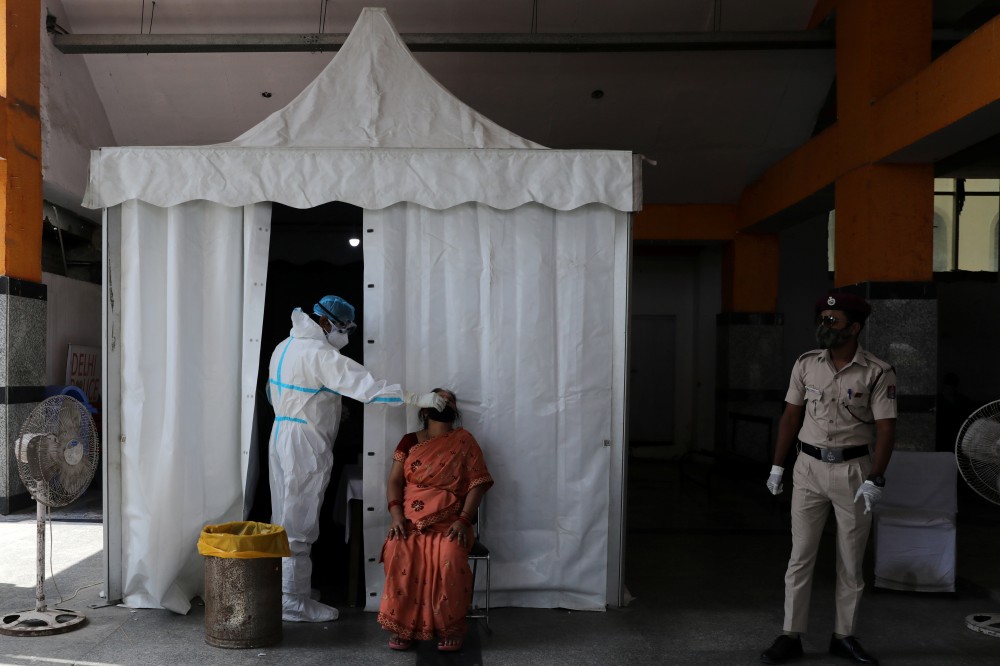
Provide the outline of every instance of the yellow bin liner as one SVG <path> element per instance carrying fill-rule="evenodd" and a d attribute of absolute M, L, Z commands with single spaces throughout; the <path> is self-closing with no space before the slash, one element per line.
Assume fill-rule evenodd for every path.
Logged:
<path fill-rule="evenodd" d="M 239 521 L 215 525 L 206 525 L 202 531 L 197 545 L 200 555 L 223 558 L 242 559 L 287 557 L 291 555 L 285 530 L 280 525 L 249 521 Z"/>

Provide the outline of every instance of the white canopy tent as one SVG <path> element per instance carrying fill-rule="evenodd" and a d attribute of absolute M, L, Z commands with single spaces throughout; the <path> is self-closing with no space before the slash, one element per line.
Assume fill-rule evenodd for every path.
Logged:
<path fill-rule="evenodd" d="M 203 583 L 195 544 L 202 525 L 242 519 L 254 439 L 253 417 L 260 346 L 271 201 L 303 209 L 338 200 L 364 208 L 365 364 L 375 376 L 418 390 L 444 385 L 457 391 L 465 425 L 478 437 L 497 483 L 485 502 L 483 531 L 494 552 L 493 592 L 499 604 L 596 609 L 621 600 L 625 362 L 631 212 L 640 204 L 638 160 L 628 151 L 550 150 L 509 133 L 452 97 L 414 60 L 382 9 L 365 9 L 346 43 L 323 72 L 295 100 L 231 143 L 210 146 L 117 148 L 94 151 L 85 206 L 105 209 L 105 420 L 105 485 L 107 593 L 129 605 L 185 611 Z M 392 450 L 407 427 L 404 409 L 366 406 L 364 444 L 365 548 L 369 608 L 377 606 L 382 577 L 378 557 L 387 524 L 384 486 Z"/>

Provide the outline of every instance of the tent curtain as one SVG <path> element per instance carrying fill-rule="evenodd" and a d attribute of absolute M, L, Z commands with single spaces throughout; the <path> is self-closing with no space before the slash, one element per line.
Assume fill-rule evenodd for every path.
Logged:
<path fill-rule="evenodd" d="M 159 608 L 186 614 L 192 597 L 203 592 L 203 562 L 195 547 L 203 525 L 242 519 L 250 446 L 270 225 L 270 203 L 233 208 L 206 201 L 192 201 L 164 209 L 134 200 L 121 204 L 121 322 L 123 524 L 122 528 L 123 596 L 127 606 Z"/>
<path fill-rule="evenodd" d="M 408 203 L 364 213 L 365 305 L 365 365 L 376 375 L 418 392 L 442 386 L 456 391 L 463 424 L 480 442 L 496 484 L 483 501 L 482 537 L 493 553 L 491 605 L 604 610 L 607 590 L 609 471 L 612 407 L 613 316 L 616 224 L 627 221 L 627 215 L 598 203 L 563 212 L 532 203 L 508 212 L 471 202 L 439 212 Z M 368 611 L 378 608 L 383 577 L 379 554 L 389 522 L 383 498 L 393 450 L 404 432 L 418 428 L 415 411 L 367 405 L 365 417 L 364 494 L 365 543 Z"/>

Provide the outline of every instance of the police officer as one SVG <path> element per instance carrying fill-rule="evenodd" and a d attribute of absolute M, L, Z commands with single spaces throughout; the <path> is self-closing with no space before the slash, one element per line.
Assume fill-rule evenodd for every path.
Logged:
<path fill-rule="evenodd" d="M 807 629 L 812 578 L 820 540 L 831 506 L 837 523 L 836 620 L 828 652 L 862 664 L 877 664 L 877 660 L 864 650 L 854 635 L 858 606 L 863 589 L 862 562 L 871 524 L 871 507 L 880 499 L 886 470 L 894 444 L 896 375 L 893 367 L 861 348 L 857 340 L 871 309 L 866 301 L 848 293 L 833 293 L 816 302 L 816 338 L 821 348 L 801 355 L 793 366 L 784 412 L 780 419 L 774 461 L 766 487 L 775 495 L 782 493 L 783 464 L 792 445 L 799 451 L 794 466 L 791 514 L 792 548 L 786 573 L 783 632 L 761 656 L 762 663 L 779 664 L 803 655 L 800 635 Z"/>

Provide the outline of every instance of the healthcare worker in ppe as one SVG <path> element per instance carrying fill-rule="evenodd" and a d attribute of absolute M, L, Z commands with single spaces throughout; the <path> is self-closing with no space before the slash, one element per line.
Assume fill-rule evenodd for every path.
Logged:
<path fill-rule="evenodd" d="M 275 418 L 269 445 L 269 476 L 272 501 L 272 523 L 281 525 L 287 533 L 292 554 L 282 562 L 282 618 L 288 621 L 322 622 L 338 619 L 338 610 L 310 598 L 312 566 L 309 552 L 319 533 L 319 513 L 333 465 L 333 447 L 341 417 L 341 395 L 366 403 L 402 404 L 439 409 L 444 408 L 444 399 L 434 392 L 416 395 L 374 378 L 363 366 L 340 353 L 355 325 L 353 307 L 339 296 L 323 297 L 314 307 L 312 318 L 297 308 L 291 313 L 292 327 L 290 336 L 277 346 L 270 360 L 267 396 L 274 408 Z"/>

